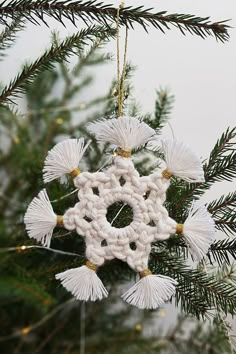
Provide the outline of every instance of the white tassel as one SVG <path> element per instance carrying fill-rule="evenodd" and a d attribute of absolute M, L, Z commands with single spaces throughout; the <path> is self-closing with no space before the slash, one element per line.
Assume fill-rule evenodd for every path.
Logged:
<path fill-rule="evenodd" d="M 183 226 L 183 231 L 182 233 L 185 238 L 187 243 L 189 247 L 190 252 L 194 260 L 199 261 L 206 255 L 210 246 L 215 239 L 215 223 L 207 209 L 204 205 L 200 205 L 199 203 L 195 202 L 192 206 L 190 210 L 189 215 L 185 222 Z"/>
<path fill-rule="evenodd" d="M 95 135 L 96 139 L 101 142 L 111 143 L 124 150 L 129 151 L 148 142 L 151 137 L 155 134 L 155 131 L 151 128 L 145 123 L 134 117 L 124 116 L 125 117 L 114 118 L 106 120 L 107 119 L 100 120 L 95 122 L 88 125 L 88 131 Z"/>
<path fill-rule="evenodd" d="M 53 210 L 47 194 L 45 189 L 38 194 L 38 196 L 33 199 L 29 206 L 24 217 L 24 222 L 26 226 L 26 229 L 30 238 L 33 238 L 42 243 L 46 247 L 50 247 L 51 238 L 52 236 L 53 230 L 57 223 L 57 217 Z"/>
<path fill-rule="evenodd" d="M 165 160 L 167 165 L 167 169 L 171 174 L 184 180 L 190 182 L 204 182 L 204 173 L 203 169 L 202 164 L 199 158 L 184 144 L 175 140 L 168 140 L 163 142 L 162 143 L 162 147 L 164 151 Z"/>
<path fill-rule="evenodd" d="M 175 287 L 178 283 L 173 279 L 167 276 L 155 275 L 151 274 L 143 277 L 132 287 L 124 294 L 122 296 L 123 299 L 130 304 L 137 307 L 141 309 L 155 309 L 164 304 L 164 302 L 168 301 L 175 292 Z"/>
<path fill-rule="evenodd" d="M 95 271 L 91 269 L 84 265 L 80 267 L 68 270 L 55 275 L 56 279 L 60 280 L 62 284 L 66 289 L 66 290 L 70 292 L 74 295 L 77 300 L 92 301 L 100 300 L 108 296 L 108 293 L 102 282 L 97 275 Z"/>
<path fill-rule="evenodd" d="M 84 147 L 84 138 L 78 139 L 68 139 L 61 142 L 56 145 L 49 151 L 44 164 L 43 173 L 43 178 L 45 183 L 49 182 L 53 180 L 61 177 L 66 174 L 70 173 L 77 168 L 82 157 L 87 148 L 90 143 L 90 140 Z"/>

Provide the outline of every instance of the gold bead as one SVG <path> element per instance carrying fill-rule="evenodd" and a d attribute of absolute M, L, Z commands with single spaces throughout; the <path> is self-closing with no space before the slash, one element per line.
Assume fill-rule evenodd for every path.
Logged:
<path fill-rule="evenodd" d="M 72 179 L 76 178 L 80 173 L 81 172 L 79 168 L 76 168 L 69 173 L 69 174 Z"/>

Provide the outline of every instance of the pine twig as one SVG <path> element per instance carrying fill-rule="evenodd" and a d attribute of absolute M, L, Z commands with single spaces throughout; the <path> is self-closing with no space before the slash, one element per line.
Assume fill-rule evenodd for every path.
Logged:
<path fill-rule="evenodd" d="M 19 94 L 25 92 L 26 86 L 30 84 L 37 75 L 39 73 L 43 71 L 52 69 L 54 63 L 64 61 L 70 56 L 75 53 L 75 50 L 86 44 L 88 41 L 97 36 L 99 38 L 109 36 L 113 37 L 115 33 L 111 28 L 108 32 L 107 28 L 98 26 L 93 26 L 89 28 L 81 30 L 80 32 L 69 37 L 68 37 L 59 44 L 58 45 L 52 44 L 49 50 L 48 50 L 32 64 L 25 64 L 21 72 L 17 76 L 17 77 L 10 82 L 9 86 L 4 89 L 0 95 L 0 104 L 3 104 L 5 102 L 12 102 L 11 97 L 18 97 Z"/>
<path fill-rule="evenodd" d="M 186 265 L 181 257 L 169 252 L 158 252 L 156 251 L 152 253 L 152 260 L 154 268 L 161 269 L 161 273 L 166 273 L 170 276 L 174 277 L 178 282 L 176 299 L 177 303 L 181 300 L 181 305 L 185 312 L 189 312 L 193 313 L 198 317 L 207 315 L 201 312 L 203 307 L 206 310 L 216 309 L 220 310 L 226 314 L 232 314 L 236 312 L 236 287 L 231 284 L 227 284 L 217 281 L 214 277 L 196 269 L 192 269 Z M 191 303 L 193 296 L 194 293 L 194 307 Z"/>
<path fill-rule="evenodd" d="M 176 210 L 181 209 L 184 204 L 192 201 L 193 196 L 199 196 L 203 194 L 213 183 L 226 180 L 231 182 L 235 176 L 236 160 L 236 144 L 234 140 L 236 136 L 236 128 L 230 129 L 228 128 L 222 135 L 214 147 L 210 155 L 208 163 L 205 163 L 203 167 L 205 174 L 205 182 L 188 184 L 184 184 L 181 189 L 181 193 L 179 195 L 179 201 L 172 207 Z"/>
<path fill-rule="evenodd" d="M 149 125 L 154 129 L 158 130 L 158 131 L 162 129 L 167 122 L 168 120 L 173 107 L 174 97 L 173 95 L 168 92 L 168 90 L 160 88 L 157 92 L 156 91 L 157 97 L 155 103 L 155 113 L 154 118 L 150 117 L 145 118 L 145 122 Z"/>
<path fill-rule="evenodd" d="M 115 23 L 117 14 L 117 8 L 111 6 L 95 0 L 82 1 L 82 0 L 76 1 L 70 0 L 65 1 L 43 0 L 37 0 L 33 2 L 30 0 L 10 0 L 6 5 L 4 0 L 0 5 L 0 23 L 6 24 L 6 18 L 13 18 L 20 14 L 24 14 L 25 18 L 36 24 L 42 21 L 47 25 L 45 17 L 47 16 L 52 17 L 64 25 L 63 19 L 68 19 L 75 25 L 78 18 L 82 19 L 86 25 L 94 21 L 104 25 Z M 214 35 L 217 40 L 224 42 L 229 39 L 228 31 L 229 27 L 225 21 L 211 22 L 208 17 L 203 18 L 188 14 L 169 14 L 165 11 L 161 11 L 156 13 L 150 11 L 152 9 L 145 9 L 143 6 L 135 7 L 128 6 L 120 10 L 120 25 L 127 25 L 132 28 L 134 24 L 139 24 L 146 30 L 151 25 L 163 32 L 170 29 L 170 25 L 178 28 L 184 36 L 188 32 L 199 36 L 203 38 Z"/>
<path fill-rule="evenodd" d="M 25 25 L 25 21 L 22 16 L 17 16 L 19 17 L 15 17 L 9 25 L 5 27 L 5 28 L 0 34 L 0 59 L 5 56 L 5 50 L 9 49 L 14 43 L 17 37 L 16 34 L 20 31 L 24 29 Z"/>
<path fill-rule="evenodd" d="M 219 200 L 215 200 L 210 203 L 208 207 L 209 212 L 213 214 L 212 215 L 215 220 L 217 229 L 218 229 L 224 232 L 229 235 L 234 235 L 236 232 L 236 214 L 235 210 L 236 206 L 236 192 L 232 192 L 225 196 L 223 194 Z"/>
<path fill-rule="evenodd" d="M 223 194 L 219 200 L 215 200 L 211 202 L 208 206 L 208 211 L 214 215 L 218 213 L 220 211 L 225 208 L 236 207 L 236 190 L 235 192 L 229 193 L 229 194 L 225 196 Z"/>

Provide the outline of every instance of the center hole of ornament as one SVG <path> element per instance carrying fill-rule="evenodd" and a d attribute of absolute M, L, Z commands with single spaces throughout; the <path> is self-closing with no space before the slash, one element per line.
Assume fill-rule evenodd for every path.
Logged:
<path fill-rule="evenodd" d="M 107 212 L 106 216 L 107 220 L 113 227 L 118 228 L 123 228 L 129 225 L 130 225 L 133 220 L 133 210 L 130 205 L 127 204 L 121 201 L 119 201 L 112 204 L 107 208 Z"/>

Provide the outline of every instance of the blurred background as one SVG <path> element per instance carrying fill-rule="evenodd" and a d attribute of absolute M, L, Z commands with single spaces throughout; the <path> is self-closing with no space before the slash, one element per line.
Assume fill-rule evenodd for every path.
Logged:
<path fill-rule="evenodd" d="M 236 323 L 230 318 L 217 318 L 217 325 L 213 320 L 203 323 L 182 314 L 173 301 L 157 311 L 143 311 L 132 308 L 118 300 L 121 290 L 118 285 L 130 280 L 130 272 L 121 264 L 111 264 L 100 271 L 112 290 L 109 299 L 97 304 L 78 304 L 54 281 L 54 275 L 58 270 L 78 265 L 81 261 L 76 258 L 40 250 L 24 250 L 21 246 L 34 244 L 26 236 L 22 222 L 22 217 L 29 202 L 43 186 L 41 171 L 46 152 L 57 142 L 68 136 L 78 137 L 85 134 L 85 124 L 89 121 L 112 114 L 116 107 L 116 46 L 115 40 L 92 44 L 91 48 L 85 47 L 70 59 L 69 63 L 62 63 L 53 70 L 40 74 L 26 90 L 26 95 L 18 100 L 13 113 L 1 109 L 2 121 L 0 137 L 1 157 L 1 202 L 0 247 L 19 247 L 11 252 L 0 254 L 1 260 L 0 301 L 0 352 L 4 354 L 33 353 L 58 353 L 103 354 L 142 353 L 232 353 Z M 165 10 L 171 13 L 188 13 L 204 17 L 209 15 L 213 21 L 230 19 L 230 41 L 224 44 L 212 38 L 203 39 L 189 34 L 184 36 L 177 30 L 173 29 L 165 34 L 151 27 L 147 34 L 139 25 L 129 31 L 128 48 L 128 61 L 125 91 L 126 96 L 125 107 L 130 114 L 138 114 L 148 120 L 157 118 L 164 98 L 167 102 L 165 120 L 169 122 L 162 128 L 159 120 L 156 127 L 164 137 L 175 137 L 185 142 L 204 159 L 208 157 L 216 141 L 227 128 L 235 126 L 236 65 L 235 16 L 236 5 L 234 1 L 200 0 L 196 2 L 163 0 L 125 0 L 126 5 L 144 6 L 158 11 Z M 48 18 L 49 27 L 27 24 L 13 47 L 9 49 L 7 58 L 1 62 L 1 86 L 8 84 L 17 74 L 25 62 L 35 60 L 52 42 L 56 42 L 75 32 L 75 27 L 68 21 L 66 27 Z M 61 196 L 73 191 L 73 185 L 69 180 L 63 185 L 56 182 L 49 186 L 50 198 L 53 202 L 58 214 L 76 202 L 76 194 L 60 200 Z M 68 239 L 59 229 L 52 243 L 52 248 L 83 254 L 84 248 L 83 240 L 73 233 Z M 93 140 L 91 152 L 86 155 L 84 167 L 96 172 L 107 160 L 105 150 L 97 149 Z M 204 196 L 206 201 L 235 190 L 235 181 L 216 183 Z M 137 155 L 137 167 L 141 173 L 149 174 L 152 155 Z M 125 33 L 121 29 L 121 48 L 123 48 Z M 124 212 L 120 222 L 129 216 Z M 78 20 L 78 30 L 84 24 Z M 117 6 L 119 1 L 108 1 Z M 112 216 L 116 215 L 116 210 L 112 210 Z M 33 322 L 37 326 L 31 330 Z"/>

